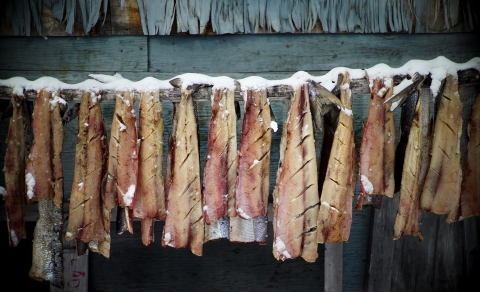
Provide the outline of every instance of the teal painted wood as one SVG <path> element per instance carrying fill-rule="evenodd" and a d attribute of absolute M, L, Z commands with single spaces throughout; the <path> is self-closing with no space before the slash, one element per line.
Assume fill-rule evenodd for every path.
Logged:
<path fill-rule="evenodd" d="M 141 37 L 132 36 L 130 37 L 51 37 L 47 39 L 40 37 L 2 37 L 0 40 L 0 68 L 4 70 L 30 70 L 39 71 L 43 70 L 62 71 L 130 71 L 135 72 L 148 70 L 147 37 Z"/>
<path fill-rule="evenodd" d="M 285 72 L 330 70 L 336 67 L 344 67 L 360 69 L 368 68 L 380 63 L 385 63 L 392 67 L 400 67 L 410 60 L 415 59 L 429 60 L 440 56 L 444 56 L 455 62 L 465 62 L 476 56 L 480 56 L 480 39 L 476 34 L 430 34 L 400 35 L 386 34 L 348 35 L 344 34 L 284 35 L 240 35 L 218 36 L 195 36 L 183 37 L 179 36 L 157 37 L 149 37 L 149 72 L 200 72 L 208 75 L 211 72 L 250 72 L 254 73 L 267 72 Z"/>

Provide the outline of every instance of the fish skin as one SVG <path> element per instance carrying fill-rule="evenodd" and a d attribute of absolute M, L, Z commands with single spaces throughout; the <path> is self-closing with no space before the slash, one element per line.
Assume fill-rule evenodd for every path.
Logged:
<path fill-rule="evenodd" d="M 280 160 L 277 175 L 276 183 L 273 194 L 274 238 L 273 255 L 278 260 L 294 259 L 301 255 L 306 262 L 313 262 L 318 258 L 316 236 L 319 198 L 318 191 L 318 181 L 313 124 L 308 95 L 308 85 L 306 84 L 296 89 L 287 119 L 283 128 L 280 150 Z"/>
<path fill-rule="evenodd" d="M 38 201 L 39 216 L 36 223 L 33 236 L 32 266 L 29 272 L 30 277 L 38 281 L 48 281 L 54 286 L 58 288 L 64 288 L 63 269 L 63 248 L 61 238 L 62 234 L 63 218 L 62 209 L 55 206 L 52 198 Z"/>
<path fill-rule="evenodd" d="M 5 159 L 4 170 L 6 195 L 4 196 L 7 219 L 7 224 L 9 236 L 9 243 L 10 247 L 15 247 L 19 244 L 21 240 L 26 239 L 25 220 L 26 197 L 25 186 L 25 136 L 24 129 L 28 119 L 26 108 L 24 101 L 24 96 L 14 94 L 11 99 L 12 111 L 12 115 L 10 119 L 9 129 L 6 141 L 7 147 L 5 155 Z"/>
<path fill-rule="evenodd" d="M 153 229 L 154 219 L 165 220 L 166 214 L 163 169 L 163 141 L 164 125 L 162 115 L 162 106 L 159 99 L 159 91 L 149 93 L 145 92 L 141 94 L 139 109 L 139 135 L 140 139 L 138 161 L 138 182 L 133 210 L 133 218 L 141 218 L 141 223 L 142 241 L 144 245 L 148 246 L 153 238 Z"/>
<path fill-rule="evenodd" d="M 337 126 L 335 130 L 324 182 L 322 188 L 317 227 L 317 243 L 348 241 L 352 220 L 352 205 L 355 185 L 356 159 L 353 124 L 353 114 L 350 115 L 340 110 Z M 342 80 L 340 94 L 340 100 L 344 109 L 351 111 L 352 105 L 351 90 L 345 86 L 349 84 L 350 80 L 348 72 L 344 72 Z"/>
<path fill-rule="evenodd" d="M 238 175 L 236 183 L 235 208 L 237 215 L 244 219 L 249 219 L 266 215 L 268 206 L 269 183 L 270 161 L 270 149 L 272 137 L 271 119 L 267 96 L 267 90 L 263 89 L 258 91 L 252 90 L 247 90 L 244 94 L 245 103 L 241 142 L 238 160 Z"/>
<path fill-rule="evenodd" d="M 49 104 L 51 93 L 45 90 L 41 90 L 37 92 L 36 101 L 32 118 L 32 127 L 34 140 L 27 159 L 26 166 L 26 177 L 30 174 L 32 175 L 35 181 L 35 185 L 33 188 L 33 194 L 32 198 L 27 198 L 27 203 L 49 199 L 53 197 L 52 181 L 53 177 L 51 161 L 52 155 L 52 143 L 51 132 L 52 126 L 50 120 L 50 104 Z"/>
<path fill-rule="evenodd" d="M 189 246 L 193 254 L 202 256 L 204 236 L 204 223 L 202 207 L 202 198 L 200 180 L 200 169 L 197 129 L 193 106 L 192 90 L 182 90 L 182 97 L 180 103 L 176 106 L 172 134 L 172 147 L 169 159 L 171 167 L 169 180 L 166 187 L 168 188 L 167 207 L 167 214 L 162 236 L 162 246 L 166 247 L 183 248 Z"/>
<path fill-rule="evenodd" d="M 218 220 L 227 215 L 232 214 L 236 216 L 234 205 L 234 197 L 237 161 L 236 135 L 236 118 L 234 114 L 234 91 L 225 89 L 215 89 L 211 100 L 212 108 L 212 114 L 210 122 L 207 157 L 205 161 L 203 187 L 202 186 L 204 213 L 204 220 L 207 225 L 213 224 Z"/>
<path fill-rule="evenodd" d="M 403 236 L 408 235 L 417 236 L 421 242 L 423 239 L 420 228 L 420 224 L 423 212 L 420 207 L 420 197 L 426 177 L 425 165 L 428 165 L 429 159 L 431 134 L 429 104 L 430 96 L 429 92 L 424 97 L 419 83 L 417 90 L 417 97 L 412 96 L 412 100 L 415 100 L 415 108 L 412 123 L 409 132 L 409 136 L 405 151 L 403 166 L 403 172 L 401 176 L 400 199 L 394 226 L 394 240 L 398 240 Z"/>
<path fill-rule="evenodd" d="M 468 126 L 468 132 L 469 140 L 467 148 L 468 149 L 466 166 L 462 183 L 462 189 L 460 199 L 460 214 L 459 221 L 474 216 L 480 216 L 480 196 L 479 192 L 480 188 L 480 123 L 480 94 L 476 97 L 476 101 L 472 108 L 472 112 Z"/>
<path fill-rule="evenodd" d="M 393 112 L 389 111 L 391 104 L 382 102 L 392 96 L 393 86 L 385 86 L 386 80 L 378 79 L 374 79 L 371 90 L 369 111 L 366 124 L 364 128 L 360 150 L 360 167 L 359 171 L 360 177 L 360 186 L 361 192 L 356 207 L 357 210 L 361 210 L 364 203 L 364 198 L 370 196 L 374 198 L 376 194 L 392 198 L 394 194 L 395 183 L 394 176 L 395 148 L 395 129 L 393 117 Z M 361 178 L 366 178 L 373 187 L 373 192 L 369 192 L 365 181 Z M 377 203 L 373 205 L 378 209 L 381 208 L 383 197 L 377 198 Z M 386 92 L 381 96 L 378 95 L 384 87 Z M 393 81 L 390 80 L 389 84 L 393 85 Z"/>
<path fill-rule="evenodd" d="M 460 139 L 462 131 L 462 110 L 463 106 L 458 93 L 458 81 L 456 77 L 448 74 L 445 84 L 435 121 L 432 145 L 431 160 L 424 187 L 421 196 L 420 204 L 423 211 L 438 214 L 448 214 L 446 223 L 449 224 L 457 220 L 460 197 L 462 179 L 463 175 L 461 165 Z"/>
<path fill-rule="evenodd" d="M 70 198 L 70 207 L 68 224 L 65 239 L 70 240 L 77 239 L 87 244 L 92 251 L 99 252 L 98 248 L 99 244 L 109 238 L 110 226 L 105 226 L 105 220 L 104 216 L 107 215 L 109 222 L 111 213 L 104 214 L 105 210 L 103 190 L 103 181 L 105 180 L 107 156 L 106 133 L 101 111 L 100 102 L 94 101 L 92 93 L 87 92 L 83 92 L 78 119 L 78 130 L 74 176 Z M 101 253 L 108 258 L 110 250 Z"/>
<path fill-rule="evenodd" d="M 402 178 L 403 167 L 405 159 L 405 154 L 407 146 L 409 139 L 410 129 L 412 126 L 413 119 L 415 114 L 417 102 L 419 99 L 419 91 L 415 90 L 403 103 L 401 109 L 400 125 L 399 129 L 400 135 L 395 152 L 395 176 L 394 174 L 395 182 L 395 193 L 400 191 Z"/>

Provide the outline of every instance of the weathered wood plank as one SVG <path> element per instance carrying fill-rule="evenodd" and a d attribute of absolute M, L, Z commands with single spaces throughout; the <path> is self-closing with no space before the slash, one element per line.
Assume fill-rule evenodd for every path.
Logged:
<path fill-rule="evenodd" d="M 112 1 L 109 2 L 111 18 L 111 35 L 143 35 L 142 25 L 138 5 L 137 0 L 126 0 L 122 1 Z M 121 3 L 123 2 L 124 5 L 122 10 Z"/>
<path fill-rule="evenodd" d="M 325 251 L 325 280 L 324 291 L 331 292 L 342 291 L 342 283 L 343 243 L 324 243 Z"/>
<path fill-rule="evenodd" d="M 280 71 L 295 72 L 299 70 L 308 71 L 329 70 L 336 67 L 361 68 L 368 68 L 380 63 L 385 63 L 392 67 L 400 67 L 408 61 L 414 59 L 430 60 L 438 56 L 443 56 L 455 62 L 465 62 L 476 56 L 480 56 L 480 38 L 475 34 L 466 33 L 462 34 L 395 35 L 391 34 L 345 34 L 285 35 L 260 35 L 198 36 L 191 36 L 187 38 L 179 36 L 157 37 L 150 37 L 149 46 L 149 72 L 201 72 L 207 75 L 211 72 L 272 72 Z"/>
<path fill-rule="evenodd" d="M 157 240 L 147 247 L 141 245 L 141 233 L 117 235 L 112 224 L 112 253 L 110 259 L 106 259 L 97 254 L 91 253 L 89 268 L 91 275 L 95 275 L 90 280 L 89 289 L 93 291 L 106 291 L 116 287 L 129 291 L 139 290 L 144 291 L 198 291 L 201 286 L 201 290 L 210 291 L 323 291 L 323 249 L 319 247 L 319 257 L 315 263 L 308 263 L 301 259 L 291 260 L 284 262 L 277 262 L 272 254 L 273 227 L 269 224 L 269 243 L 263 246 L 254 244 L 231 243 L 225 240 L 209 242 L 204 245 L 204 255 L 200 257 L 194 256 L 189 249 L 174 249 L 161 247 L 159 240 L 163 226 L 163 222 L 156 222 L 154 227 Z M 135 231 L 140 229 L 139 222 L 134 222 Z"/>
<path fill-rule="evenodd" d="M 51 37 L 47 39 L 40 37 L 19 38 L 7 37 L 0 40 L 0 67 L 4 70 L 51 70 L 60 71 L 64 70 L 81 71 L 109 71 L 113 72 L 118 71 L 147 71 L 148 66 L 147 43 L 147 37 L 77 37 Z"/>

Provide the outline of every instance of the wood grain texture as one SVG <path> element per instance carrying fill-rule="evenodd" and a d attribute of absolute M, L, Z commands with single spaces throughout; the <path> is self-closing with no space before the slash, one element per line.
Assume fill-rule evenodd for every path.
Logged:
<path fill-rule="evenodd" d="M 147 51 L 147 37 L 131 37 L 127 38 L 121 37 L 96 38 L 90 37 L 52 37 L 45 39 L 40 37 L 20 38 L 7 37 L 0 40 L 0 67 L 5 70 L 51 70 L 54 68 L 59 71 L 65 70 L 82 71 L 109 71 L 113 72 L 118 71 L 147 71 L 148 66 Z"/>
<path fill-rule="evenodd" d="M 220 36 L 191 36 L 187 38 L 179 36 L 157 37 L 151 37 L 149 43 L 149 71 L 153 73 L 172 72 L 201 72 L 207 75 L 211 72 L 272 72 L 285 71 L 295 72 L 299 70 L 308 71 L 329 70 L 335 67 L 361 68 L 368 68 L 380 63 L 385 63 L 392 67 L 399 67 L 412 59 L 430 60 L 438 56 L 443 56 L 455 62 L 464 62 L 480 54 L 480 39 L 473 34 L 442 34 L 416 35 L 372 34 L 361 35 L 329 34 L 316 34 L 312 35 L 242 35 Z M 430 49 L 434 47 L 435 53 Z"/>

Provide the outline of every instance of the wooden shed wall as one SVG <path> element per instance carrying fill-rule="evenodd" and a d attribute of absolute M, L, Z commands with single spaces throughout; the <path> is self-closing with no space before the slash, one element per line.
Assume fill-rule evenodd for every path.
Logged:
<path fill-rule="evenodd" d="M 127 36 L 89 37 L 66 36 L 60 37 L 0 37 L 0 79 L 21 76 L 31 80 L 44 76 L 51 76 L 68 83 L 82 82 L 92 73 L 112 74 L 119 73 L 135 82 L 149 75 L 162 80 L 187 72 L 201 73 L 213 76 L 226 75 L 237 79 L 254 75 L 272 79 L 285 78 L 300 70 L 319 76 L 335 67 L 368 68 L 382 62 L 397 68 L 412 59 L 428 60 L 442 55 L 460 64 L 480 55 L 480 36 L 474 33 L 439 33 L 432 34 L 280 34 L 205 36 Z M 299 260 L 277 263 L 271 254 L 272 236 L 270 231 L 268 246 L 222 242 L 207 242 L 203 258 L 197 258 L 187 250 L 163 249 L 157 240 L 163 224 L 156 223 L 157 241 L 149 247 L 142 246 L 139 233 L 116 235 L 112 226 L 112 256 L 107 260 L 97 254 L 89 253 L 88 287 L 93 291 L 130 290 L 134 291 L 163 290 L 196 290 L 299 291 L 324 291 L 324 245 L 319 245 L 320 258 L 312 265 Z M 342 283 L 344 291 L 463 291 L 479 272 L 480 220 L 473 218 L 447 226 L 441 216 L 427 214 L 422 225 L 425 240 L 422 244 L 409 237 L 394 242 L 392 238 L 393 219 L 398 198 L 387 202 L 380 212 L 367 206 L 363 211 L 354 211 L 350 241 L 343 245 Z M 31 262 L 31 245 L 35 216 L 35 205 L 31 205 L 27 239 L 17 248 L 9 248 L 5 223 L 0 227 L 1 255 L 12 267 L 0 276 L 2 280 L 21 277 L 18 288 L 49 290 L 48 283 L 40 283 L 27 278 Z M 71 186 L 76 128 L 76 120 L 67 125 L 63 159 L 65 174 L 65 189 L 67 199 Z M 368 95 L 354 95 L 355 136 L 357 148 L 360 144 L 362 128 L 368 109 Z M 286 114 L 284 103 L 274 102 L 274 111 L 280 126 L 272 145 L 272 186 L 278 161 L 278 147 L 282 124 Z M 201 102 L 201 139 L 205 142 L 209 113 L 209 105 Z M 0 166 L 3 162 L 8 120 L 1 120 L 0 125 Z M 103 102 L 102 109 L 108 122 L 113 110 L 113 103 Z M 165 122 L 171 121 L 171 106 L 169 102 L 163 102 Z M 0 205 L 0 219 L 5 220 L 4 208 Z M 125 31 L 105 35 L 130 34 Z M 478 82 L 472 90 L 480 92 Z M 200 160 L 206 156 L 203 148 Z M 139 26 L 124 24 L 132 29 Z M 125 1 L 129 5 L 134 5 L 134 1 Z"/>

